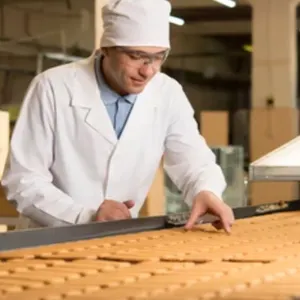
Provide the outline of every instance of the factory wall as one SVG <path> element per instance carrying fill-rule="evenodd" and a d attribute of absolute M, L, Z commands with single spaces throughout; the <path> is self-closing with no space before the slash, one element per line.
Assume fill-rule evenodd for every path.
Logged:
<path fill-rule="evenodd" d="M 208 79 L 213 77 L 218 74 L 228 75 L 232 73 L 227 61 L 222 57 L 217 57 L 197 56 L 196 53 L 224 51 L 224 46 L 213 39 L 197 36 L 191 37 L 186 35 L 173 33 L 171 38 L 172 50 L 170 57 L 166 63 L 166 67 L 173 69 L 190 71 L 202 74 Z M 216 90 L 211 87 L 189 83 L 184 77 L 184 74 L 182 80 L 178 80 L 182 85 L 198 116 L 201 110 L 224 110 L 228 109 L 230 95 L 224 91 Z"/>
<path fill-rule="evenodd" d="M 36 74 L 37 64 L 37 56 L 40 51 L 57 52 L 65 52 L 67 48 L 74 47 L 89 51 L 93 48 L 93 38 L 94 34 L 93 2 L 92 0 L 83 1 L 74 1 L 70 11 L 66 6 L 65 1 L 55 1 L 48 5 L 44 1 L 23 5 L 18 3 L 4 6 L 1 20 L 0 37 L 1 41 L 0 46 L 0 105 L 5 107 L 9 105 L 18 105 L 22 100 L 25 91 L 29 83 Z M 56 64 L 53 62 L 46 62 L 46 67 Z"/>
<path fill-rule="evenodd" d="M 49 3 L 36 1 L 30 4 L 22 5 L 18 3 L 4 6 L 1 23 L 5 26 L 0 27 L 0 37 L 2 41 L 0 45 L 0 108 L 5 108 L 12 105 L 17 106 L 21 103 L 24 94 L 29 83 L 35 74 L 37 67 L 37 55 L 40 49 L 47 51 L 64 52 L 67 48 L 70 55 L 70 47 L 78 48 L 91 53 L 94 43 L 94 0 L 85 1 L 73 1 L 71 9 L 67 7 L 65 1 L 56 1 Z M 230 72 L 226 61 L 221 57 L 217 58 L 211 57 L 186 57 L 186 55 L 192 54 L 202 51 L 217 51 L 222 50 L 222 45 L 210 39 L 198 37 L 191 38 L 182 34 L 174 34 L 172 30 L 172 50 L 171 55 L 166 64 L 168 68 L 198 72 L 205 74 L 208 78 L 219 72 L 226 74 Z M 190 83 L 184 80 L 180 80 L 197 114 L 204 109 L 228 109 L 228 92 L 212 90 L 212 88 Z M 60 63 L 58 62 L 46 61 L 46 68 Z"/>

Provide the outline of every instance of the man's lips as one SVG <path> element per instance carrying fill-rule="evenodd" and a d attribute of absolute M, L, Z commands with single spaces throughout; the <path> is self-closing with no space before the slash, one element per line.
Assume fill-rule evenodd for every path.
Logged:
<path fill-rule="evenodd" d="M 144 83 L 147 81 L 134 78 L 131 78 L 131 79 L 135 84 L 140 85 L 144 84 Z"/>

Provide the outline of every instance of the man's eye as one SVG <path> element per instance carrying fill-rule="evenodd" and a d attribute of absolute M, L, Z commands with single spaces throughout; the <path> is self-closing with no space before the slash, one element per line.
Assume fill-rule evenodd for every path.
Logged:
<path fill-rule="evenodd" d="M 136 60 L 142 59 L 140 58 L 142 57 L 138 54 L 131 53 L 130 55 L 129 55 L 131 59 Z"/>
<path fill-rule="evenodd" d="M 156 56 L 153 58 L 157 61 L 162 61 L 164 58 L 164 56 L 158 55 L 160 56 Z"/>

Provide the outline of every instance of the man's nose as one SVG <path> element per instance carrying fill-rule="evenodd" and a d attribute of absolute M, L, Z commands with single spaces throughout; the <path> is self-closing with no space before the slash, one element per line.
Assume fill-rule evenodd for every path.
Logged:
<path fill-rule="evenodd" d="M 143 64 L 143 65 L 140 69 L 139 71 L 142 76 L 147 78 L 151 76 L 156 72 L 154 67 L 152 63 L 145 63 L 147 64 Z"/>

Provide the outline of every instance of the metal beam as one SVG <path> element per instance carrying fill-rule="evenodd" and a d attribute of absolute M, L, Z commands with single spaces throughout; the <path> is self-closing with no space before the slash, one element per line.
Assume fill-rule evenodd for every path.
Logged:
<path fill-rule="evenodd" d="M 172 33 L 177 35 L 182 34 L 190 36 L 195 35 L 200 35 L 204 36 L 212 34 L 250 34 L 252 31 L 252 25 L 251 21 L 234 21 L 204 21 L 189 22 L 183 26 L 172 26 Z"/>
<path fill-rule="evenodd" d="M 7 38 L 0 38 L 0 53 L 8 53 L 20 56 L 32 56 L 36 57 L 40 52 L 61 52 L 61 47 L 50 45 L 43 45 L 39 44 L 31 39 L 32 40 L 19 41 L 21 40 L 14 40 Z M 69 47 L 67 50 L 67 54 L 72 55 L 85 57 L 89 56 L 91 52 L 86 50 L 73 47 Z"/>
<path fill-rule="evenodd" d="M 197 22 L 225 21 L 243 21 L 248 20 L 249 22 L 252 18 L 252 7 L 247 5 L 240 5 L 233 9 L 229 9 L 224 6 L 213 6 L 201 7 L 179 8 L 174 8 L 172 11 L 172 15 L 179 17 L 184 19 L 186 23 Z"/>
<path fill-rule="evenodd" d="M 169 0 L 171 2 L 173 9 L 176 8 L 185 8 L 183 7 L 189 8 L 208 7 L 224 7 L 223 4 L 213 0 Z M 236 1 L 238 6 L 246 5 L 250 5 L 252 0 L 234 0 Z"/>
<path fill-rule="evenodd" d="M 17 3 L 21 4 L 28 3 L 45 2 L 50 3 L 57 2 L 61 2 L 61 0 L 1 0 L 1 4 L 6 5 L 17 4 Z"/>
<path fill-rule="evenodd" d="M 68 10 L 72 10 L 72 5 L 71 0 L 66 0 L 66 6 Z"/>
<path fill-rule="evenodd" d="M 216 76 L 212 78 L 207 78 L 201 73 L 183 70 L 177 69 L 167 68 L 163 68 L 163 72 L 177 80 L 182 84 L 187 83 L 193 84 L 193 85 L 201 87 L 205 86 L 213 89 L 229 91 L 236 90 L 249 90 L 251 83 L 250 79 L 244 79 L 240 77 L 234 78 Z"/>
<path fill-rule="evenodd" d="M 8 65 L 0 65 L 0 71 L 15 73 L 17 73 L 29 76 L 35 76 L 35 71 L 26 69 L 16 68 L 13 67 Z"/>
<path fill-rule="evenodd" d="M 211 52 L 201 52 L 189 53 L 171 54 L 168 56 L 168 60 L 171 59 L 183 59 L 192 58 L 211 57 L 223 57 L 227 58 L 234 57 L 249 57 L 251 54 L 249 52 L 243 51 L 221 51 L 217 52 L 213 51 Z"/>
<path fill-rule="evenodd" d="M 252 21 L 252 7 L 249 5 L 239 5 L 233 9 L 229 9 L 224 6 L 208 6 L 186 7 L 175 7 L 172 11 L 172 15 L 179 17 L 184 19 L 187 24 L 197 22 L 204 22 L 227 21 L 225 22 L 232 21 Z M 298 5 L 297 10 L 297 18 L 300 18 L 300 8 Z"/>

